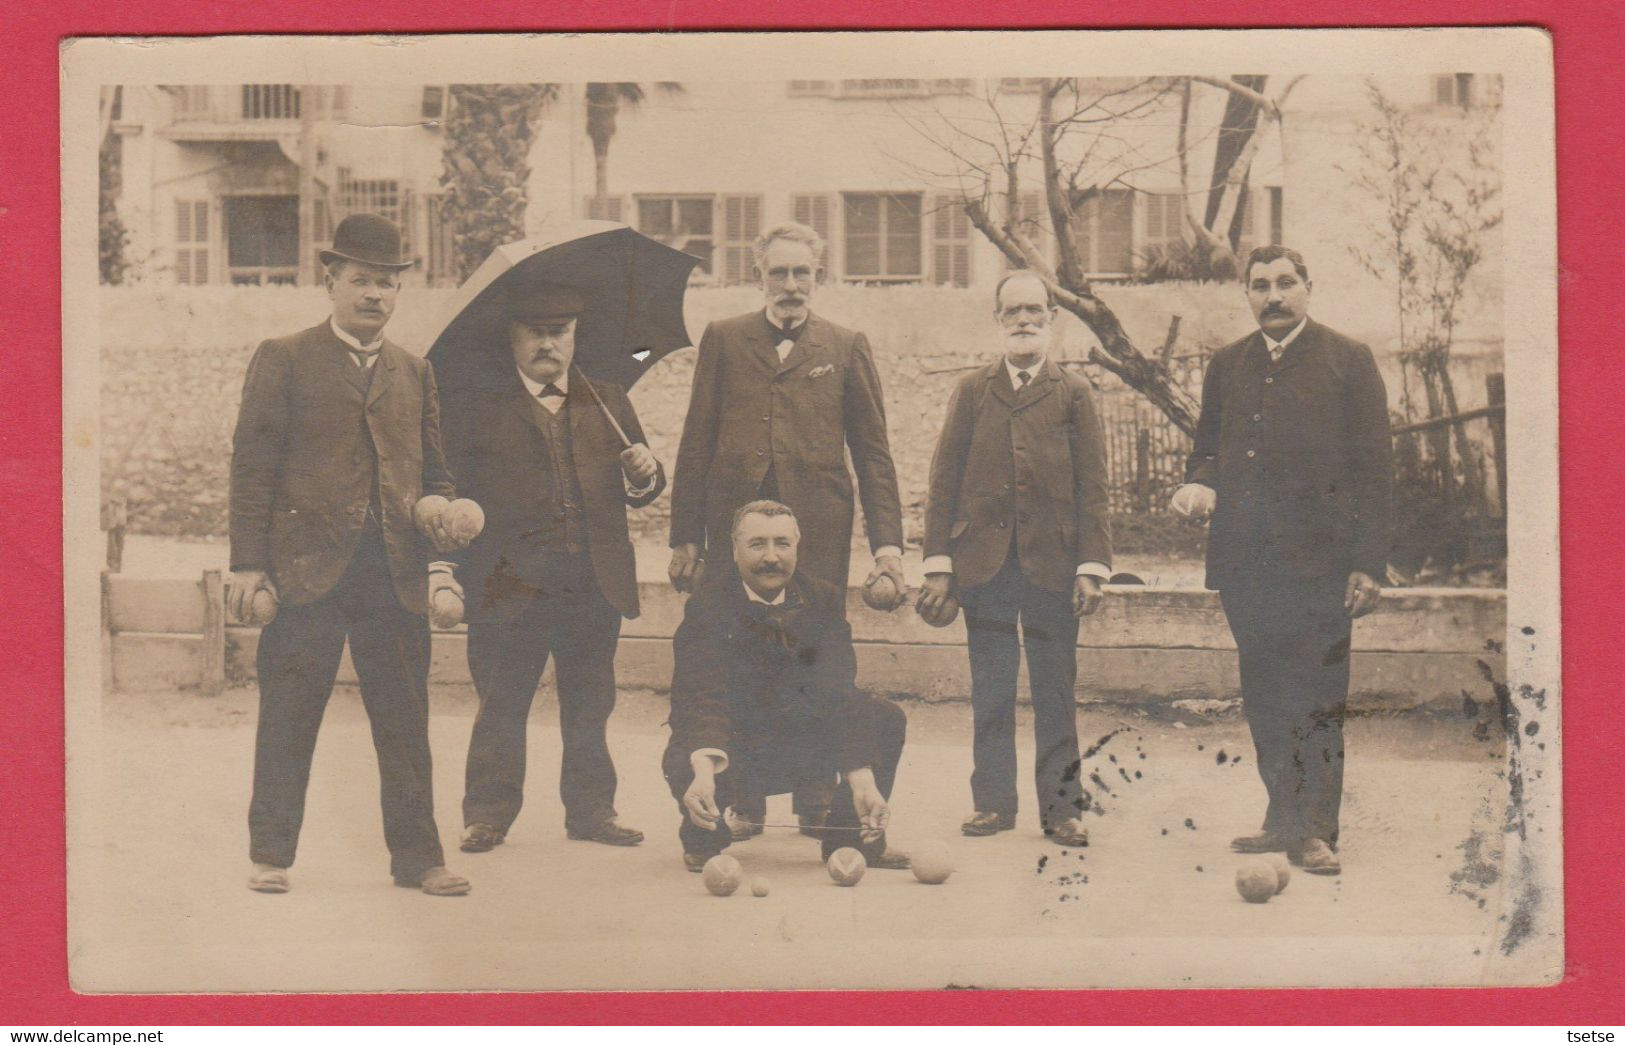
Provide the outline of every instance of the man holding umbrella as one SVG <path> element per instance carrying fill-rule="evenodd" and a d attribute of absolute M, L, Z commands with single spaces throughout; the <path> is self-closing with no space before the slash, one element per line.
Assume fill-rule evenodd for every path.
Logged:
<path fill-rule="evenodd" d="M 617 823 L 614 802 L 617 778 L 606 741 L 606 726 L 616 698 L 614 659 L 622 617 L 634 618 L 640 610 L 625 508 L 651 503 L 665 486 L 664 470 L 645 443 L 637 417 L 621 385 L 588 377 L 576 364 L 578 323 L 591 308 L 582 291 L 552 281 L 540 270 L 516 271 L 491 292 L 500 311 L 493 326 L 498 344 L 484 347 L 499 362 L 487 380 L 462 385 L 444 397 L 447 455 L 460 492 L 483 505 L 488 524 L 456 562 L 468 605 L 468 662 L 480 702 L 468 753 L 462 850 L 482 853 L 502 844 L 523 802 L 527 715 L 549 655 L 556 659 L 563 752 L 560 786 L 568 838 L 619 846 L 638 845 L 643 833 Z"/>
<path fill-rule="evenodd" d="M 854 507 L 848 449 L 875 562 L 865 587 L 890 587 L 892 598 L 877 603 L 888 610 L 901 603 L 905 584 L 901 563 L 902 528 L 898 485 L 889 446 L 882 391 L 866 336 L 834 324 L 809 310 L 824 242 L 813 229 L 794 223 L 769 228 L 755 244 L 765 302 L 764 309 L 710 324 L 701 340 L 673 483 L 670 579 L 680 592 L 697 585 L 708 546 L 728 557 L 733 513 L 744 504 L 761 498 L 784 502 L 801 521 L 801 572 L 844 594 L 847 584 Z M 810 827 L 828 805 L 828 797 L 797 793 L 796 810 Z M 759 803 L 741 802 L 741 812 L 761 823 Z M 741 835 L 758 833 L 760 827 L 741 825 Z M 835 610 L 844 615 L 844 598 Z"/>

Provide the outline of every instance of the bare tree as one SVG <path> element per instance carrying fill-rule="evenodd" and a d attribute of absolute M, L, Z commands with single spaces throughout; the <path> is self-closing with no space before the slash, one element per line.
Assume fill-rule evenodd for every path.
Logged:
<path fill-rule="evenodd" d="M 924 172 L 949 185 L 974 227 L 1016 266 L 1034 270 L 1048 283 L 1059 305 L 1082 320 L 1100 344 L 1088 358 L 1146 397 L 1187 435 L 1194 432 L 1199 405 L 1191 391 L 1174 379 L 1164 359 L 1143 354 L 1126 333 L 1114 312 L 1093 292 L 1079 240 L 1078 208 L 1105 185 L 1134 186 L 1136 175 L 1178 162 L 1183 189 L 1186 228 L 1208 254 L 1228 259 L 1233 272 L 1235 241 L 1231 233 L 1264 125 L 1281 123 L 1281 104 L 1298 81 L 1293 79 L 1276 98 L 1262 93 L 1264 78 L 1188 77 L 1102 83 L 1078 78 L 1041 80 L 1034 106 L 993 86 L 984 89 L 975 117 L 947 115 L 942 109 L 908 119 L 940 152 L 944 169 Z M 1196 84 L 1228 91 L 1253 118 L 1238 120 L 1230 153 L 1214 150 L 1222 161 L 1200 193 L 1190 185 L 1189 153 L 1199 144 L 1190 137 L 1191 96 Z M 1020 208 L 1022 178 L 1036 167 L 1054 251 L 1054 263 L 1035 242 L 1035 219 Z M 1178 139 L 1172 151 L 1146 145 L 1132 134 L 1133 124 L 1165 117 L 1178 104 Z M 1192 200 L 1212 194 L 1214 202 L 1204 220 L 1197 220 Z"/>
<path fill-rule="evenodd" d="M 1489 109 L 1465 110 L 1449 116 L 1419 112 L 1388 97 L 1376 83 L 1367 81 L 1366 93 L 1374 114 L 1357 127 L 1359 162 L 1346 170 L 1356 186 L 1380 204 L 1379 217 L 1371 226 L 1370 246 L 1351 245 L 1351 254 L 1373 277 L 1392 288 L 1397 318 L 1402 372 L 1401 407 L 1414 420 L 1418 409 L 1412 391 L 1412 374 L 1421 382 L 1427 417 L 1443 417 L 1460 413 L 1451 370 L 1452 350 L 1473 274 L 1484 257 L 1486 235 L 1501 223 L 1501 182 Z M 1465 486 L 1476 502 L 1484 497 L 1485 477 L 1462 424 L 1453 425 Z M 1433 439 L 1433 454 L 1448 478 L 1451 430 L 1440 428 Z"/>

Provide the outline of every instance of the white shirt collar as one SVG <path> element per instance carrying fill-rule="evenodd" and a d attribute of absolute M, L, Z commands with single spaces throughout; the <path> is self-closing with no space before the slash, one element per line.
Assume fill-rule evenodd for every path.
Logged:
<path fill-rule="evenodd" d="M 1304 329 L 1308 320 L 1307 315 L 1281 340 L 1277 341 L 1261 329 L 1266 345 L 1272 356 L 1277 357 L 1299 336 Z"/>
<path fill-rule="evenodd" d="M 373 341 L 364 344 L 339 326 L 336 321 L 336 317 L 330 317 L 330 327 L 336 336 L 354 351 L 360 351 L 370 353 L 381 348 L 383 337 L 381 331 Z"/>
<path fill-rule="evenodd" d="M 538 397 L 548 383 L 538 383 L 532 379 L 521 370 L 516 367 L 516 371 L 531 397 Z M 568 394 L 568 369 L 550 384 L 554 385 L 562 392 Z"/>
<path fill-rule="evenodd" d="M 1040 369 L 1044 366 L 1047 357 L 1041 355 L 1035 362 L 1023 368 L 1014 365 L 1008 356 L 1003 357 L 1008 377 L 1014 390 L 1019 391 L 1022 385 L 1018 375 L 1024 371 L 1030 375 L 1030 379 L 1035 379 Z"/>
<path fill-rule="evenodd" d="M 787 588 L 782 588 L 772 600 L 765 599 L 756 593 L 747 583 L 742 581 L 742 585 L 749 601 L 760 604 L 773 606 L 782 605 L 785 599 Z"/>

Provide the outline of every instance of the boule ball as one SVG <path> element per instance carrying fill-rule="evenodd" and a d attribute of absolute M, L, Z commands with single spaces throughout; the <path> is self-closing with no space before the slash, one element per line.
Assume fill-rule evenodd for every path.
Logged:
<path fill-rule="evenodd" d="M 928 624 L 935 627 L 942 628 L 950 626 L 957 619 L 960 608 L 960 602 L 955 594 L 950 593 L 943 599 L 941 620 L 927 620 Z"/>
<path fill-rule="evenodd" d="M 895 581 L 889 574 L 879 574 L 873 582 L 862 588 L 862 599 L 870 609 L 888 613 L 897 606 L 899 601 L 899 590 Z"/>
<path fill-rule="evenodd" d="M 262 627 L 269 625 L 277 615 L 279 605 L 277 597 L 274 592 L 267 588 L 261 587 L 254 592 L 249 601 L 247 624 Z"/>
<path fill-rule="evenodd" d="M 440 588 L 433 593 L 430 603 L 430 613 L 431 621 L 435 628 L 443 630 L 453 628 L 462 622 L 465 610 L 464 601 L 453 588 Z"/>
<path fill-rule="evenodd" d="M 461 498 L 451 502 L 446 510 L 445 523 L 447 528 L 456 539 L 466 544 L 471 541 L 481 533 L 485 524 L 485 515 L 480 505 L 471 499 Z"/>
<path fill-rule="evenodd" d="M 910 855 L 910 866 L 915 877 L 919 882 L 930 885 L 940 884 L 947 880 L 954 870 L 947 846 L 941 843 L 929 843 L 918 847 Z"/>
<path fill-rule="evenodd" d="M 1291 879 L 1291 868 L 1289 859 L 1282 853 L 1270 853 L 1263 857 L 1275 870 L 1278 880 L 1276 890 L 1277 894 L 1285 890 Z"/>
<path fill-rule="evenodd" d="M 828 873 L 836 884 L 845 887 L 855 886 L 862 878 L 866 870 L 866 859 L 860 851 L 851 847 L 842 847 L 832 853 L 827 862 Z"/>
<path fill-rule="evenodd" d="M 1263 860 L 1251 860 L 1241 864 L 1236 873 L 1235 883 L 1238 892 L 1248 903 L 1265 903 L 1276 894 L 1279 880 L 1275 868 Z"/>
<path fill-rule="evenodd" d="M 712 895 L 723 897 L 732 895 L 738 888 L 742 879 L 742 868 L 737 859 L 724 854 L 720 854 L 708 860 L 704 866 L 702 876 L 706 888 Z"/>
<path fill-rule="evenodd" d="M 770 884 L 768 878 L 761 876 L 751 878 L 750 885 L 751 894 L 755 897 L 765 897 L 769 895 L 770 889 Z"/>
<path fill-rule="evenodd" d="M 419 499 L 414 506 L 412 515 L 414 523 L 421 533 L 429 533 L 435 519 L 439 518 L 450 506 L 452 502 L 446 497 L 439 495 L 428 495 Z"/>

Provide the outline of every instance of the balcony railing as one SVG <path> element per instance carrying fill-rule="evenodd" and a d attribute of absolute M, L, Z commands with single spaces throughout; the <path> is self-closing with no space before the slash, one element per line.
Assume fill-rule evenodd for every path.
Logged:
<path fill-rule="evenodd" d="M 174 120 L 178 124 L 186 123 L 237 124 L 252 127 L 296 121 L 300 118 L 304 92 L 300 86 L 286 84 L 246 84 L 242 85 L 190 85 L 171 88 L 175 96 Z"/>

